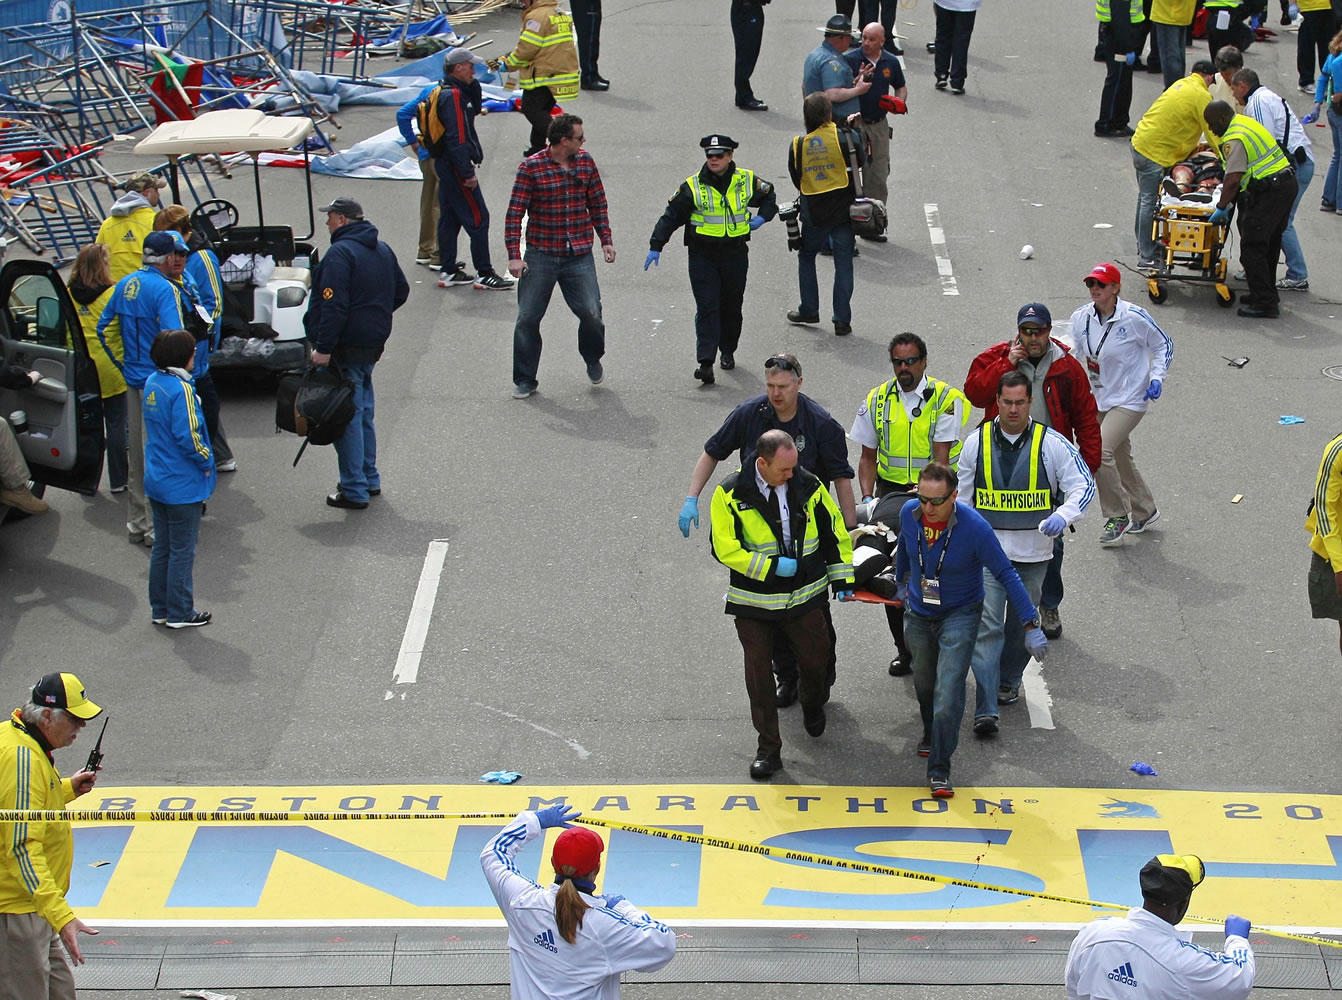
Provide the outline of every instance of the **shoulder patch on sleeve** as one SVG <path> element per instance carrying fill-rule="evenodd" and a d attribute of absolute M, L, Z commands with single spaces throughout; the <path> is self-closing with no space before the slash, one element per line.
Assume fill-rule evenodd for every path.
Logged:
<path fill-rule="evenodd" d="M 541 24 L 537 21 L 533 19 L 526 20 L 526 30 L 535 32 L 539 32 L 541 28 Z"/>
<path fill-rule="evenodd" d="M 322 295 L 323 299 L 330 300 L 333 296 L 333 288 L 327 287 L 322 290 Z"/>
<path fill-rule="evenodd" d="M 857 416 L 861 417 L 867 414 L 868 407 L 865 401 L 860 406 L 857 412 Z"/>
<path fill-rule="evenodd" d="M 767 181 L 759 180 L 757 183 L 757 188 L 760 193 L 767 194 L 773 190 L 773 187 L 771 183 Z"/>

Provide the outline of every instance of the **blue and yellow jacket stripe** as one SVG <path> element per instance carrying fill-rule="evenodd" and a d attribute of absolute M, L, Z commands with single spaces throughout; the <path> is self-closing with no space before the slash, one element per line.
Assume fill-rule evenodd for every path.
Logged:
<path fill-rule="evenodd" d="M 68 822 L 30 823 L 0 823 L 0 914 L 37 913 L 57 931 L 75 915 L 64 898 L 69 886 L 74 843 Z M 63 810 L 75 797 L 70 780 L 62 778 L 40 743 L 21 725 L 17 709 L 9 721 L 0 724 L 0 808 L 30 810 Z"/>
<path fill-rule="evenodd" d="M 143 407 L 145 426 L 145 494 L 151 499 L 164 504 L 183 504 L 199 502 L 211 496 L 216 480 L 215 466 L 201 407 L 190 374 L 179 369 L 158 370 L 147 380 L 144 388 Z"/>
<path fill-rule="evenodd" d="M 826 588 L 849 589 L 853 588 L 852 545 L 836 502 L 813 474 L 798 466 L 788 484 L 794 554 L 799 566 L 794 577 L 777 577 L 776 569 L 781 550 L 781 528 L 770 522 L 767 502 L 756 484 L 753 466 L 729 475 L 715 490 L 711 505 L 711 538 L 714 557 L 731 571 L 725 613 L 759 619 L 792 618 L 811 605 L 827 601 Z"/>

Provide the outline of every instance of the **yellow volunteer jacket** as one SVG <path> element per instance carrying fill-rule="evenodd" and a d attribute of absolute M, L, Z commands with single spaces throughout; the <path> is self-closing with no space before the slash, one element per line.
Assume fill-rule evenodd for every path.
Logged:
<path fill-rule="evenodd" d="M 1186 26 L 1191 24 L 1194 16 L 1196 5 L 1196 0 L 1153 0 L 1150 19 L 1153 23 L 1171 25 Z"/>
<path fill-rule="evenodd" d="M 1193 73 L 1173 84 L 1161 94 L 1141 118 L 1132 139 L 1132 146 L 1139 153 L 1162 166 L 1169 167 L 1185 159 L 1196 149 L 1205 132 L 1210 132 L 1203 119 L 1203 112 L 1212 99 L 1206 81 L 1201 75 Z M 1210 136 L 1215 147 L 1215 137 Z"/>
<path fill-rule="evenodd" d="M 580 73 L 571 14 L 558 8 L 558 0 L 540 0 L 522 12 L 522 32 L 513 51 L 499 60 L 508 71 L 518 71 L 523 90 L 548 87 L 557 101 L 573 100 L 579 96 Z"/>
<path fill-rule="evenodd" d="M 75 307 L 90 354 L 95 364 L 101 388 L 101 395 L 104 399 L 126 392 L 127 388 L 124 378 L 109 354 L 110 350 L 118 360 L 124 359 L 124 349 L 117 317 L 112 319 L 105 330 L 107 349 L 103 348 L 97 333 L 97 325 L 105 307 L 115 291 L 115 283 L 86 305 L 75 301 Z"/>
<path fill-rule="evenodd" d="M 104 220 L 97 235 L 96 241 L 105 244 L 109 249 L 111 277 L 114 284 L 124 277 L 139 269 L 142 265 L 143 243 L 146 236 L 152 232 L 156 211 L 152 206 L 147 205 L 135 209 L 125 216 L 111 216 Z"/>
<path fill-rule="evenodd" d="M 1342 433 L 1329 442 L 1324 452 L 1317 475 L 1313 506 L 1307 518 L 1305 527 L 1311 534 L 1310 548 L 1316 554 L 1329 561 L 1334 572 L 1342 572 Z"/>
<path fill-rule="evenodd" d="M 64 897 L 69 887 L 74 840 L 68 823 L 0 823 L 0 913 L 38 913 L 57 931 L 74 916 Z M 62 778 L 41 745 L 20 723 L 17 709 L 9 721 L 0 726 L 0 805 L 7 809 L 62 810 L 75 796 L 70 780 Z"/>

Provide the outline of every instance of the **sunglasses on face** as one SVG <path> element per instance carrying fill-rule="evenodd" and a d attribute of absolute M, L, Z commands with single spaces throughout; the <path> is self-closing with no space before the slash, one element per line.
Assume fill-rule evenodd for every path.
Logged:
<path fill-rule="evenodd" d="M 934 507 L 939 507 L 950 499 L 949 494 L 941 497 L 928 497 L 917 493 L 917 498 L 920 503 L 930 505 Z"/>
<path fill-rule="evenodd" d="M 1046 334 L 1046 329 L 1039 327 L 1023 326 L 1018 328 L 1018 332 L 1023 336 L 1042 336 Z"/>
<path fill-rule="evenodd" d="M 912 367 L 925 359 L 921 354 L 910 358 L 891 358 L 892 366 L 896 368 L 903 367 Z"/>
<path fill-rule="evenodd" d="M 764 366 L 767 370 L 776 369 L 788 372 L 798 373 L 797 366 L 789 359 L 774 356 L 767 359 Z"/>
<path fill-rule="evenodd" d="M 1098 287 L 1102 288 L 1107 286 L 1108 283 L 1092 278 L 1087 278 L 1085 281 L 1085 285 L 1089 288 L 1094 288 Z"/>

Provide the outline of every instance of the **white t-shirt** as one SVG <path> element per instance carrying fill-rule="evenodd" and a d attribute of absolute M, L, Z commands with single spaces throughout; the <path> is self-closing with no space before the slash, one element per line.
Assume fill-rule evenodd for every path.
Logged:
<path fill-rule="evenodd" d="M 520 873 L 513 859 L 526 843 L 545 836 L 534 811 L 525 811 L 484 846 L 480 860 L 486 878 L 507 923 L 511 965 L 511 996 L 516 1000 L 619 1000 L 621 972 L 632 970 L 650 972 L 663 968 L 675 956 L 675 932 L 626 901 L 619 901 L 614 908 L 606 906 L 603 897 L 581 893 L 589 906 L 573 945 L 559 936 L 554 913 L 557 886 L 542 887 Z"/>
<path fill-rule="evenodd" d="M 1114 314 L 1107 321 L 1100 321 L 1093 302 L 1078 308 L 1071 317 L 1071 328 L 1074 341 L 1074 355 L 1087 373 L 1098 409 L 1102 413 L 1118 407 L 1145 412 L 1150 404 L 1144 395 L 1151 380 L 1165 380 L 1174 352 L 1173 341 L 1145 310 L 1118 298 Z"/>
<path fill-rule="evenodd" d="M 875 414 L 869 411 L 865 397 L 858 409 L 855 419 L 848 433 L 848 438 L 862 446 L 875 450 L 879 445 L 879 434 L 875 424 Z M 963 424 L 963 399 L 956 394 L 952 407 L 939 417 L 933 429 L 932 438 L 933 442 L 954 442 L 958 440 Z M 914 421 L 914 410 L 930 404 L 923 396 L 929 384 L 925 375 L 912 392 L 906 392 L 899 388 L 896 381 L 894 391 L 898 396 L 910 421 Z"/>
<path fill-rule="evenodd" d="M 1065 493 L 1064 502 L 1054 511 L 1070 524 L 1080 520 L 1097 493 L 1094 478 L 1076 448 L 1054 429 L 1047 428 L 1042 447 L 1043 463 L 1054 491 Z M 1047 562 L 1053 558 L 1054 539 L 1041 533 L 1037 527 L 1031 529 L 993 530 L 1008 559 L 1014 562 L 1025 563 Z M 992 423 L 976 429 L 966 438 L 958 459 L 958 471 L 962 501 L 974 505 L 974 479 L 977 469 L 981 434 L 985 431 L 991 432 Z M 1029 461 L 1028 441 L 1016 461 Z M 1021 436 L 1003 435 L 1012 443 Z M 1032 433 L 1032 422 L 1023 433 Z M 1041 515 L 1040 523 L 1049 515 Z"/>
<path fill-rule="evenodd" d="M 1071 945 L 1066 966 L 1065 981 L 1068 1000 L 1242 1000 L 1250 994 L 1255 976 L 1255 957 L 1247 939 L 1236 935 L 1226 936 L 1224 952 L 1211 952 L 1191 942 L 1191 933 L 1181 931 L 1143 908 L 1132 908 L 1125 917 L 1105 917 L 1083 927 Z"/>

